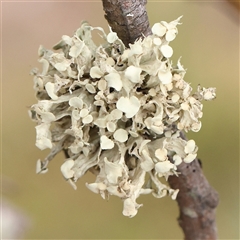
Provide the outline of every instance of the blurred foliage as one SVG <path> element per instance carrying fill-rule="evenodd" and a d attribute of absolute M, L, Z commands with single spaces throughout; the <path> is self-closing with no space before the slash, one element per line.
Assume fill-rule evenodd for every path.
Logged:
<path fill-rule="evenodd" d="M 37 49 L 41 43 L 47 48 L 51 48 L 60 38 L 63 34 L 70 35 L 79 27 L 81 20 L 88 20 L 93 26 L 102 26 L 106 31 L 108 27 L 104 17 L 101 2 L 90 2 L 2 2 L 2 141 L 2 169 L 3 179 L 10 179 L 10 185 L 3 181 L 3 194 L 11 203 L 16 205 L 30 217 L 32 227 L 26 234 L 26 239 L 183 239 L 182 233 L 177 222 L 178 212 L 177 203 L 169 198 L 156 199 L 150 195 L 144 196 L 139 199 L 144 205 L 139 211 L 138 215 L 130 220 L 122 215 L 122 204 L 120 200 L 113 197 L 108 202 L 86 189 L 85 182 L 91 182 L 94 177 L 89 173 L 78 182 L 78 188 L 75 192 L 62 178 L 59 168 L 64 159 L 63 153 L 51 162 L 49 172 L 45 175 L 35 175 L 35 165 L 38 158 L 43 159 L 47 151 L 42 152 L 35 147 L 35 129 L 27 114 L 28 107 L 36 102 L 32 86 L 32 77 L 28 74 L 32 68 L 39 65 L 37 61 Z M 204 173 L 214 188 L 219 192 L 220 202 L 217 212 L 217 219 L 219 234 L 219 239 L 239 239 L 239 114 L 239 82 L 239 38 L 238 13 L 229 3 L 216 1 L 208 2 L 168 2 L 163 1 L 153 2 L 149 1 L 147 8 L 151 25 L 156 22 L 162 20 L 171 21 L 183 14 L 182 23 L 179 27 L 179 34 L 172 44 L 174 51 L 173 61 L 176 62 L 181 55 L 181 62 L 188 70 L 185 78 L 195 89 L 198 84 L 207 87 L 217 87 L 217 99 L 213 102 L 205 102 L 204 109 L 203 125 L 200 133 L 189 133 L 188 138 L 194 138 L 199 148 L 198 156 L 202 160 Z"/>

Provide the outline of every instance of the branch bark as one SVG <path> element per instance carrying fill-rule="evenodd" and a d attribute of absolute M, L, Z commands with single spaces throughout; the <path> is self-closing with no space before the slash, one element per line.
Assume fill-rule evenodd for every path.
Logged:
<path fill-rule="evenodd" d="M 196 159 L 190 164 L 181 163 L 178 167 L 179 177 L 175 176 L 169 177 L 169 183 L 172 188 L 180 190 L 177 197 L 180 214 L 178 221 L 184 233 L 186 240 L 212 240 L 217 239 L 217 231 L 215 219 L 215 209 L 218 203 L 218 194 L 210 185 L 204 175 L 198 160 Z M 147 1 L 145 0 L 102 0 L 106 18 L 113 31 L 115 31 L 122 40 L 126 46 L 143 36 L 147 36 L 152 33 L 149 25 L 148 18 L 145 6 Z M 181 137 L 185 138 L 184 133 Z"/>
<path fill-rule="evenodd" d="M 105 13 L 105 17 L 114 32 L 116 32 L 125 45 L 126 47 L 130 43 L 134 43 L 135 40 L 143 36 L 147 36 L 151 34 L 151 30 L 149 26 L 148 16 L 145 8 L 146 0 L 102 0 L 103 6 Z"/>
<path fill-rule="evenodd" d="M 170 186 L 174 189 L 180 189 L 177 198 L 180 214 L 178 221 L 185 235 L 185 239 L 190 240 L 212 240 L 217 239 L 217 231 L 215 219 L 215 209 L 218 203 L 218 195 L 216 191 L 210 186 L 207 180 L 202 171 L 199 161 L 196 159 L 190 164 L 183 163 L 179 165 L 178 170 L 181 173 L 178 178 L 177 176 L 173 176 L 169 177 L 169 182 Z"/>

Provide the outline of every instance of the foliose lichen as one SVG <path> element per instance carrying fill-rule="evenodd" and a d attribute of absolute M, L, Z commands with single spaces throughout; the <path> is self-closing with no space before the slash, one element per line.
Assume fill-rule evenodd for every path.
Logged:
<path fill-rule="evenodd" d="M 180 18 L 169 23 L 164 21 L 154 24 L 152 28 L 152 35 L 138 40 L 127 49 L 114 31 L 110 31 L 107 35 L 102 28 L 90 26 L 87 22 L 83 22 L 81 26 L 72 37 L 64 35 L 59 43 L 54 46 L 55 52 L 40 46 L 38 53 L 42 64 L 42 71 L 35 69 L 31 72 L 34 76 L 34 88 L 38 102 L 31 107 L 30 116 L 37 124 L 36 129 L 36 146 L 42 150 L 49 148 L 51 153 L 42 161 L 38 159 L 36 173 L 46 173 L 49 161 L 53 159 L 56 154 L 63 150 L 68 157 L 61 166 L 61 171 L 65 179 L 76 189 L 76 181 L 88 171 L 97 175 L 94 183 L 85 183 L 92 192 L 100 194 L 106 200 L 111 194 L 123 199 L 123 215 L 130 217 L 135 216 L 140 206 L 135 200 L 141 195 L 152 193 L 155 197 L 159 198 L 169 195 L 175 200 L 178 192 L 160 181 L 163 176 L 166 180 L 170 175 L 177 175 L 177 166 L 183 162 L 190 163 L 196 158 L 198 149 L 194 140 L 185 141 L 180 135 L 181 131 L 199 131 L 201 127 L 202 107 L 201 100 L 211 100 L 215 98 L 215 88 L 207 88 L 198 87 L 197 92 L 193 93 L 190 84 L 184 81 L 185 70 L 179 60 L 176 66 L 172 65 L 170 58 L 174 50 L 168 45 L 176 36 Z M 92 31 L 98 31 L 104 41 L 97 47 L 92 38 Z"/>

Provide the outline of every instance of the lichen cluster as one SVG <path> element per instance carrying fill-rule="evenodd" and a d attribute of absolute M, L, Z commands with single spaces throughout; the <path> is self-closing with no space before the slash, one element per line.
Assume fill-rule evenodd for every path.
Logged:
<path fill-rule="evenodd" d="M 215 88 L 204 89 L 199 86 L 196 93 L 192 93 L 191 85 L 183 80 L 185 71 L 179 60 L 175 67 L 170 60 L 174 50 L 168 45 L 176 36 L 180 18 L 169 23 L 163 22 L 154 24 L 152 28 L 152 35 L 138 40 L 127 49 L 115 32 L 105 33 L 101 27 L 92 27 L 85 21 L 72 37 L 64 35 L 59 43 L 54 46 L 54 51 L 39 47 L 39 61 L 43 66 L 42 71 L 33 70 L 34 80 L 34 87 L 38 102 L 31 107 L 30 116 L 37 123 L 36 130 L 36 146 L 41 150 L 49 148 L 51 152 L 43 161 L 38 160 L 36 173 L 45 173 L 49 162 L 57 153 L 64 150 L 67 157 L 61 167 L 61 171 L 65 179 L 76 189 L 75 182 L 89 170 L 96 175 L 96 181 L 85 185 L 92 191 L 99 194 L 106 200 L 111 194 L 120 197 L 123 201 L 123 214 L 130 217 L 135 216 L 140 206 L 136 201 L 139 195 L 151 193 L 158 198 L 168 195 L 175 199 L 178 191 L 160 182 L 161 177 L 167 179 L 170 175 L 177 174 L 177 166 L 183 162 L 189 163 L 197 157 L 197 147 L 194 140 L 185 141 L 180 135 L 181 131 L 199 131 L 201 127 L 202 107 L 201 100 L 212 100 L 215 96 Z M 104 41 L 98 47 L 92 39 L 92 31 L 98 31 Z"/>

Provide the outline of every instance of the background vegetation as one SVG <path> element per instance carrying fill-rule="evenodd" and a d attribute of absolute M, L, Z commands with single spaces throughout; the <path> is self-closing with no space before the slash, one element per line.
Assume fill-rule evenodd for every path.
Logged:
<path fill-rule="evenodd" d="M 85 182 L 92 182 L 95 177 L 88 173 L 77 184 L 79 189 L 75 192 L 63 179 L 59 168 L 65 158 L 61 153 L 50 165 L 49 172 L 45 175 L 35 175 L 36 159 L 46 157 L 47 151 L 39 151 L 35 146 L 35 125 L 30 120 L 27 113 L 28 107 L 36 102 L 34 95 L 32 77 L 28 74 L 33 67 L 40 66 L 37 60 L 37 51 L 40 44 L 50 49 L 64 35 L 72 35 L 80 25 L 81 20 L 87 20 L 94 26 L 101 26 L 108 30 L 107 24 L 104 18 L 101 1 L 71 2 L 2 2 L 2 151 L 3 198 L 13 204 L 27 216 L 30 224 L 24 239 L 182 239 L 182 233 L 176 220 L 178 213 L 177 203 L 169 198 L 157 199 L 150 195 L 140 197 L 138 201 L 144 204 L 137 216 L 130 220 L 122 215 L 122 203 L 119 199 L 112 197 L 108 202 L 86 189 Z M 147 8 L 151 25 L 160 20 L 171 21 L 183 14 L 182 23 L 179 27 L 179 33 L 176 39 L 171 44 L 174 50 L 173 62 L 182 56 L 181 62 L 188 70 L 185 78 L 195 88 L 200 83 L 203 87 L 217 87 L 217 99 L 212 102 L 205 102 L 202 131 L 188 134 L 189 138 L 194 138 L 199 148 L 198 156 L 202 159 L 204 172 L 213 187 L 220 193 L 220 203 L 217 209 L 217 221 L 219 233 L 219 239 L 239 239 L 239 104 L 239 37 L 238 14 L 227 2 L 210 1 L 212 2 L 187 1 L 175 2 L 149 1 Z"/>

